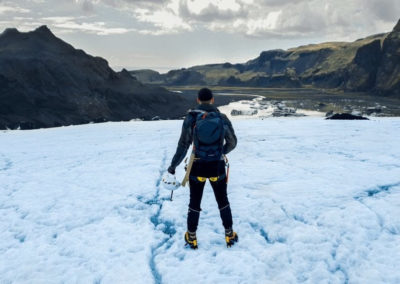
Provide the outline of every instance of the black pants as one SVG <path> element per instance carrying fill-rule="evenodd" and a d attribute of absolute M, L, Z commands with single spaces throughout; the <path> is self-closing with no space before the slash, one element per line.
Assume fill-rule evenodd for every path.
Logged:
<path fill-rule="evenodd" d="M 218 164 L 194 163 L 189 181 L 190 189 L 190 199 L 187 222 L 188 231 L 193 232 L 197 230 L 201 208 L 200 207 L 204 189 L 205 183 L 197 180 L 197 176 L 206 177 L 211 177 L 222 176 L 219 180 L 214 182 L 210 181 L 219 208 L 223 226 L 227 229 L 232 227 L 232 216 L 230 206 L 227 195 L 227 181 L 225 173 L 224 163 L 218 162 Z"/>

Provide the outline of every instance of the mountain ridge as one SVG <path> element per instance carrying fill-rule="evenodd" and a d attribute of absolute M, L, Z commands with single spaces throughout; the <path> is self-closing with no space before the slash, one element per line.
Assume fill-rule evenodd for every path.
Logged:
<path fill-rule="evenodd" d="M 116 72 L 110 68 L 107 61 L 100 57 L 92 56 L 80 49 L 76 49 L 53 34 L 47 26 L 41 26 L 33 31 L 27 32 L 20 32 L 16 29 L 6 29 L 0 36 L 0 129 L 13 129 L 18 128 L 27 129 L 96 122 L 129 120 L 137 118 L 148 120 L 156 116 L 163 118 L 178 118 L 185 114 L 186 109 L 191 105 L 188 99 L 179 94 L 168 91 L 162 87 L 145 85 L 134 78 L 125 70 Z"/>
<path fill-rule="evenodd" d="M 164 74 L 148 70 L 134 70 L 129 73 L 144 82 L 159 85 L 175 85 L 179 86 L 190 85 L 230 86 L 243 87 L 264 87 L 268 88 L 287 87 L 312 87 L 341 90 L 345 91 L 366 92 L 377 95 L 385 95 L 400 97 L 400 62 L 397 51 L 400 47 L 400 19 L 391 32 L 373 35 L 351 42 L 329 42 L 305 45 L 285 50 L 279 49 L 262 51 L 259 56 L 244 63 L 232 64 L 228 62 L 224 63 L 200 65 L 176 70 L 172 70 Z"/>

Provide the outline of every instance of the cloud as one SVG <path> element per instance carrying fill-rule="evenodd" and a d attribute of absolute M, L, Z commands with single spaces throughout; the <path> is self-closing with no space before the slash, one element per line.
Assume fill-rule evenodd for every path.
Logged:
<path fill-rule="evenodd" d="M 27 9 L 26 9 L 16 6 L 12 6 L 8 4 L 1 4 L 1 1 L 0 3 L 0 14 L 11 13 L 28 13 L 31 11 Z"/>
<path fill-rule="evenodd" d="M 172 33 L 176 33 L 184 30 L 189 31 L 193 28 L 180 17 L 175 14 L 171 9 L 160 10 L 156 11 L 150 11 L 146 9 L 135 9 L 134 13 L 137 19 L 142 22 L 149 23 L 155 27 L 155 29 L 142 31 L 141 33 L 158 35 Z"/>
<path fill-rule="evenodd" d="M 116 27 L 108 27 L 105 22 L 82 22 L 82 18 L 66 17 L 45 17 L 40 19 L 49 25 L 58 29 L 62 33 L 69 33 L 74 31 L 78 31 L 100 35 L 124 34 L 135 30 L 131 29 Z"/>
<path fill-rule="evenodd" d="M 378 19 L 386 21 L 391 21 L 398 20 L 400 16 L 400 1 L 396 0 L 388 0 L 372 1 L 370 0 L 366 2 L 368 8 Z"/>
<path fill-rule="evenodd" d="M 179 6 L 179 14 L 185 21 L 193 23 L 195 25 L 206 25 L 211 24 L 216 22 L 229 21 L 240 18 L 240 19 L 248 17 L 248 13 L 247 9 L 243 9 L 243 4 L 234 0 L 221 0 L 217 1 L 203 0 L 194 0 L 192 1 L 180 1 Z"/>
<path fill-rule="evenodd" d="M 68 15 L 76 15 L 76 11 L 72 9 L 69 14 L 63 11 L 67 4 L 81 10 L 88 19 L 63 19 L 64 21 L 52 19 L 46 19 L 63 32 L 79 31 L 101 35 L 126 33 L 133 31 L 144 34 L 160 35 L 202 31 L 220 32 L 234 34 L 241 34 L 248 37 L 262 38 L 269 37 L 285 38 L 304 37 L 322 37 L 341 40 L 353 36 L 362 36 L 378 32 L 389 31 L 397 21 L 400 15 L 400 0 L 394 0 L 62 0 L 18 0 L 11 2 L 0 1 L 0 14 L 28 14 L 33 5 L 15 6 L 20 2 L 40 4 L 42 8 L 59 7 L 59 15 L 56 8 L 52 8 L 51 16 L 58 17 Z M 37 22 L 43 16 L 38 12 L 35 19 Z"/>
<path fill-rule="evenodd" d="M 112 5 L 116 9 L 121 9 L 130 13 L 134 19 L 146 25 L 142 32 L 156 35 L 160 34 L 175 33 L 205 29 L 230 33 L 239 33 L 249 36 L 257 37 L 272 36 L 285 37 L 331 35 L 341 37 L 364 30 L 368 33 L 377 31 L 378 27 L 393 25 L 400 13 L 400 2 L 396 0 L 356 0 L 350 1 L 346 0 L 153 0 L 149 1 L 139 0 L 84 0 L 93 4 Z M 83 0 L 74 0 L 81 3 Z"/>

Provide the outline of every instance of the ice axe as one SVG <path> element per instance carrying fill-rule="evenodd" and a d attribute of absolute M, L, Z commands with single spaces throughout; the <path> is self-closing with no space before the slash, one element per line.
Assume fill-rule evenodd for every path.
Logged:
<path fill-rule="evenodd" d="M 170 201 L 172 201 L 173 195 L 174 190 L 175 190 L 180 187 L 181 184 L 176 180 L 175 176 L 167 172 L 164 175 L 162 178 L 163 187 L 168 190 L 172 190 L 171 191 Z"/>
<path fill-rule="evenodd" d="M 189 179 L 190 174 L 193 163 L 195 159 L 195 155 L 193 151 L 192 152 L 189 158 L 189 162 L 187 163 L 185 167 L 186 173 L 181 183 L 179 183 L 176 179 L 174 175 L 170 174 L 167 172 L 162 179 L 165 188 L 172 191 L 171 192 L 170 201 L 174 200 L 173 199 L 173 195 L 174 191 L 175 190 L 181 186 L 185 187 Z M 185 161 L 186 163 L 187 159 L 187 157 Z"/>
<path fill-rule="evenodd" d="M 169 188 L 171 191 L 170 201 L 174 200 L 173 199 L 173 195 L 174 191 L 175 190 L 180 187 L 180 186 L 185 187 L 189 179 L 190 172 L 195 158 L 195 154 L 192 152 L 190 156 L 188 164 L 185 166 L 186 172 L 186 173 L 181 183 L 175 180 L 170 182 L 166 181 L 163 180 L 164 183 L 168 185 L 170 184 L 172 186 Z"/>

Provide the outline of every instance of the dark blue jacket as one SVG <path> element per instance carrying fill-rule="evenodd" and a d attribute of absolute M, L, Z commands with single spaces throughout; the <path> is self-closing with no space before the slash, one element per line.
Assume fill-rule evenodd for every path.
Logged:
<path fill-rule="evenodd" d="M 189 110 L 187 114 L 183 123 L 181 135 L 179 140 L 177 149 L 170 166 L 167 170 L 171 173 L 175 173 L 175 169 L 182 161 L 185 157 L 189 148 L 193 141 L 193 130 L 197 115 L 198 111 L 213 112 L 219 112 L 219 110 L 214 106 L 210 104 L 200 104 L 193 110 Z M 225 132 L 225 143 L 223 147 L 223 154 L 227 154 L 235 148 L 237 143 L 237 139 L 235 135 L 234 130 L 230 121 L 225 114 L 221 114 L 221 118 L 223 119 Z"/>

